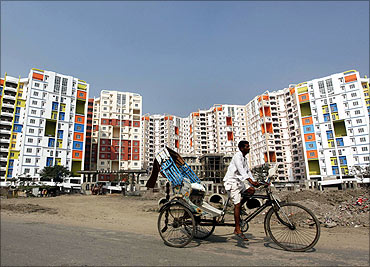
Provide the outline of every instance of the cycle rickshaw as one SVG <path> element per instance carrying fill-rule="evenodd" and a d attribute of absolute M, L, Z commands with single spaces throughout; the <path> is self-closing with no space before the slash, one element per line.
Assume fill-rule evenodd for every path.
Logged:
<path fill-rule="evenodd" d="M 168 180 L 166 196 L 167 202 L 160 208 L 158 222 L 158 231 L 165 244 L 174 247 L 184 247 L 195 238 L 200 239 L 204 239 L 210 236 L 214 231 L 216 226 L 235 226 L 234 223 L 225 222 L 225 214 L 229 205 L 230 197 L 223 204 L 222 210 L 216 208 L 205 202 L 204 199 L 206 191 L 202 182 L 194 173 L 188 165 L 179 154 L 167 147 L 157 154 L 155 159 L 151 176 L 147 183 L 146 187 L 153 188 L 158 176 L 159 172 Z M 270 186 L 270 179 L 276 174 L 277 166 L 269 170 L 269 174 L 265 182 L 258 181 L 263 184 L 266 194 L 260 195 L 256 194 L 251 197 L 246 204 L 248 208 L 256 208 L 256 210 L 250 214 L 243 212 L 241 214 L 241 231 L 246 232 L 249 226 L 248 223 L 265 209 L 269 207 L 264 219 L 264 226 L 265 232 L 277 245 L 286 250 L 291 251 L 306 251 L 314 247 L 318 241 L 320 236 L 320 223 L 312 212 L 305 207 L 299 204 L 282 202 L 273 195 Z M 170 199 L 170 186 L 173 194 Z M 258 199 L 262 200 L 262 206 Z"/>

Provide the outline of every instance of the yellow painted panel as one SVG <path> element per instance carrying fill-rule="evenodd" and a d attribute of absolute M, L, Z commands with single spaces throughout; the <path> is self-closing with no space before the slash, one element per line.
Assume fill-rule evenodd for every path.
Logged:
<path fill-rule="evenodd" d="M 40 69 L 34 68 L 31 69 L 34 70 L 41 72 L 43 72 L 45 71 Z"/>
<path fill-rule="evenodd" d="M 307 86 L 298 88 L 297 89 L 298 94 L 305 93 L 303 92 L 308 92 L 308 87 Z"/>
<path fill-rule="evenodd" d="M 333 166 L 337 166 L 338 164 L 337 158 L 336 157 L 332 157 L 331 160 L 331 165 Z"/>
<path fill-rule="evenodd" d="M 322 106 L 323 115 L 324 114 L 329 113 L 329 110 L 328 105 L 324 105 L 326 106 Z"/>
<path fill-rule="evenodd" d="M 350 71 L 343 72 L 343 74 L 347 74 L 355 72 L 357 72 L 357 70 L 348 70 Z"/>
<path fill-rule="evenodd" d="M 19 151 L 11 151 L 10 154 L 10 159 L 18 159 L 19 155 Z"/>

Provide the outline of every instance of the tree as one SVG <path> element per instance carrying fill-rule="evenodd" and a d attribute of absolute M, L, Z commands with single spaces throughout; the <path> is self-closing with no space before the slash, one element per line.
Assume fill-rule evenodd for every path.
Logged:
<path fill-rule="evenodd" d="M 42 169 L 40 173 L 41 179 L 39 180 L 43 181 L 47 181 L 51 179 L 57 184 L 59 182 L 63 182 L 64 178 L 72 174 L 71 173 L 66 167 L 60 165 L 56 165 L 54 166 L 47 166 Z"/>
<path fill-rule="evenodd" d="M 268 172 L 270 168 L 270 165 L 267 163 L 264 164 L 253 168 L 252 167 L 251 171 L 254 177 L 257 181 L 264 181 L 268 175 Z"/>

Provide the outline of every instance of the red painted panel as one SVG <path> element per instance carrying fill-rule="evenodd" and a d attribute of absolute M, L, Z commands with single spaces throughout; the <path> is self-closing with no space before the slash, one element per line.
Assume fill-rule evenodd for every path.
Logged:
<path fill-rule="evenodd" d="M 140 127 L 140 121 L 133 121 L 133 127 Z"/>

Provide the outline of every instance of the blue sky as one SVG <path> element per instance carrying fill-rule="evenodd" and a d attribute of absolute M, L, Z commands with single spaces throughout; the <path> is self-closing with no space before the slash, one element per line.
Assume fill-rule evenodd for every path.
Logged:
<path fill-rule="evenodd" d="M 369 2 L 340 1 L 336 2 L 295 2 L 291 1 L 283 2 L 214 2 L 210 1 L 198 2 L 155 1 L 143 2 L 52 2 L 1 2 L 1 77 L 6 72 L 12 76 L 26 76 L 32 67 L 40 68 L 74 76 L 90 83 L 90 96 L 97 96 L 102 89 L 135 92 L 143 95 L 143 112 L 154 114 L 168 113 L 186 117 L 190 112 L 208 108 L 215 104 L 246 104 L 255 96 L 267 90 L 273 91 L 297 83 L 352 69 L 360 71 L 361 76 L 369 75 Z"/>

